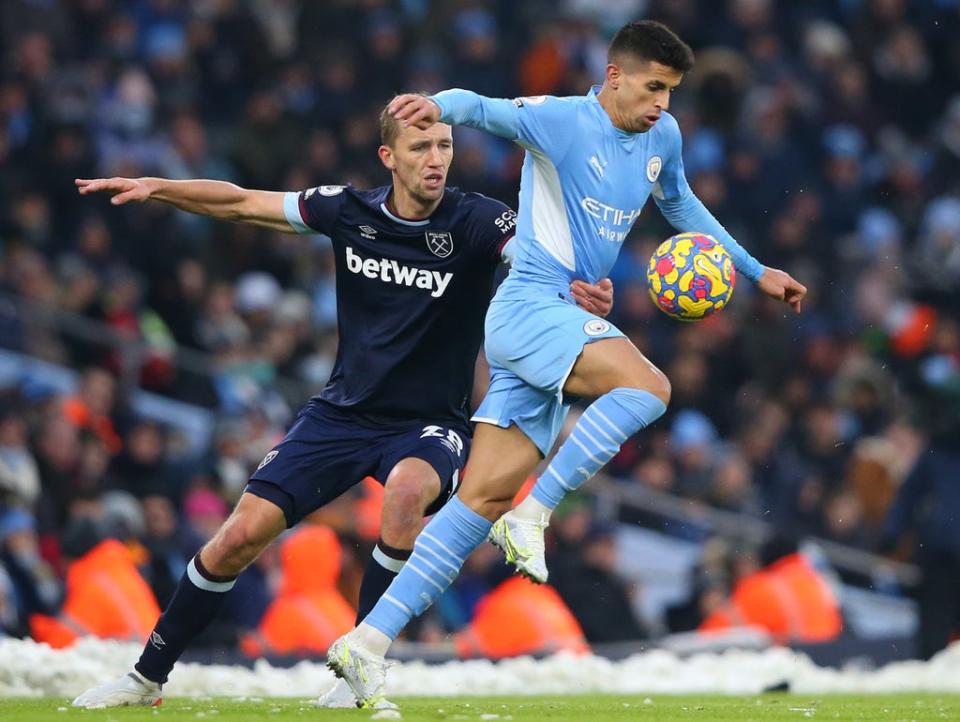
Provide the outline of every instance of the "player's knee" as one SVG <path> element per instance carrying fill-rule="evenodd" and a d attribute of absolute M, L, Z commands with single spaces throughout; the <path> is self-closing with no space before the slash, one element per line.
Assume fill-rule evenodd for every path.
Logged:
<path fill-rule="evenodd" d="M 411 548 L 422 525 L 422 521 L 426 508 L 439 493 L 438 489 L 429 489 L 422 479 L 414 475 L 393 472 L 386 483 L 381 518 L 381 538 L 391 546 L 404 549 Z"/>
<path fill-rule="evenodd" d="M 439 492 L 439 489 L 430 490 L 422 478 L 413 474 L 401 474 L 393 473 L 389 478 L 385 486 L 384 505 L 383 514 L 406 519 L 421 519 L 426 508 Z"/>
<path fill-rule="evenodd" d="M 645 391 L 655 396 L 666 405 L 669 405 L 671 394 L 671 385 L 669 380 L 663 372 L 650 364 L 645 364 L 633 374 L 628 372 L 623 375 L 618 386 Z"/>
<path fill-rule="evenodd" d="M 623 379 L 613 388 L 624 388 L 635 389 L 652 394 L 662 401 L 664 406 L 670 406 L 670 394 L 671 392 L 670 381 L 664 373 L 658 369 L 648 370 L 636 377 Z"/>
<path fill-rule="evenodd" d="M 654 369 L 655 373 L 653 375 L 649 385 L 645 390 L 657 397 L 665 406 L 669 406 L 672 390 L 671 384 L 667 376 L 658 369 Z"/>
<path fill-rule="evenodd" d="M 386 529 L 390 529 L 407 526 L 420 520 L 423 516 L 423 507 L 418 498 L 408 494 L 403 493 L 385 497 L 381 513 L 381 526 Z"/>

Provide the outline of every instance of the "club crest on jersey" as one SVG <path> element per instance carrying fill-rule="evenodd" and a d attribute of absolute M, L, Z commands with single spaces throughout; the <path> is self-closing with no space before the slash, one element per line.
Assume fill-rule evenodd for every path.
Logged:
<path fill-rule="evenodd" d="M 275 459 L 279 453 L 278 450 L 272 450 L 266 455 L 257 467 L 257 471 L 258 471 Z"/>
<path fill-rule="evenodd" d="M 442 232 L 426 231 L 425 234 L 427 248 L 435 255 L 440 258 L 446 258 L 451 255 L 453 249 L 452 234 L 449 232 Z"/>
<path fill-rule="evenodd" d="M 651 183 L 656 182 L 662 168 L 662 159 L 659 155 L 655 155 L 648 160 L 646 171 L 646 177 Z"/>
<path fill-rule="evenodd" d="M 586 334 L 591 337 L 598 336 L 607 332 L 611 328 L 609 323 L 600 319 L 592 319 L 584 324 L 583 329 Z"/>
<path fill-rule="evenodd" d="M 360 232 L 361 237 L 371 240 L 376 240 L 377 230 L 367 225 L 361 225 L 357 227 Z"/>

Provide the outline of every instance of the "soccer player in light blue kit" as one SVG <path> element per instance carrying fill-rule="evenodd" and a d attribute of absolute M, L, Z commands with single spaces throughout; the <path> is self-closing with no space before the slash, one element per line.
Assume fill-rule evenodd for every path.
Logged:
<path fill-rule="evenodd" d="M 490 389 L 473 419 L 479 423 L 460 491 L 420 534 L 409 561 L 365 620 L 329 648 L 328 664 L 351 685 L 359 701 L 372 704 L 382 696 L 387 648 L 412 616 L 421 614 L 452 582 L 468 554 L 488 536 L 525 575 L 541 583 L 548 577 L 543 557 L 543 530 L 562 496 L 580 486 L 613 457 L 625 440 L 663 415 L 671 393 L 668 379 L 611 324 L 578 308 L 568 294 L 573 279 L 595 282 L 607 274 L 649 195 L 676 229 L 711 234 L 730 252 L 739 272 L 756 283 L 761 291 L 799 310 L 806 289 L 784 271 L 764 267 L 735 241 L 692 193 L 683 174 L 680 133 L 676 120 L 666 112 L 670 94 L 693 63 L 692 50 L 659 22 L 637 21 L 622 27 L 610 45 L 604 85 L 582 97 L 491 99 L 457 88 L 432 97 L 398 96 L 389 109 L 400 122 L 423 128 L 437 122 L 480 128 L 520 144 L 527 150 L 521 178 L 516 258 L 511 273 L 499 289 L 487 312 L 485 350 L 491 369 Z M 566 412 L 563 395 L 594 399 L 524 502 L 509 512 L 512 497 L 554 444 Z"/>

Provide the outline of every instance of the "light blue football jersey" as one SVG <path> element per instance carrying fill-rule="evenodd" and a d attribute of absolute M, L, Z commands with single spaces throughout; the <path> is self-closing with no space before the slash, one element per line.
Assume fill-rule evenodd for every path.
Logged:
<path fill-rule="evenodd" d="M 676 119 L 664 111 L 659 121 L 646 133 L 629 133 L 616 128 L 597 99 L 598 86 L 584 96 L 574 97 L 541 96 L 512 100 L 487 98 L 463 89 L 446 90 L 434 96 L 443 122 L 482 129 L 520 144 L 527 151 L 522 170 L 515 256 L 512 270 L 499 295 L 521 290 L 517 285 L 544 284 L 565 294 L 574 278 L 594 283 L 608 275 L 627 235 L 651 193 L 665 218 L 680 232 L 694 231 L 713 235 L 730 252 L 738 272 L 756 281 L 764 267 L 740 246 L 694 195 L 685 177 L 681 155 L 681 135 Z"/>

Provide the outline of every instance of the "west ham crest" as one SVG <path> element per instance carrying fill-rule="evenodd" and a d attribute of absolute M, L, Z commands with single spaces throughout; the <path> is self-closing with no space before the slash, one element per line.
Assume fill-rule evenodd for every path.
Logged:
<path fill-rule="evenodd" d="M 426 231 L 425 234 L 427 248 L 435 255 L 440 258 L 445 258 L 451 255 L 453 249 L 452 236 L 450 232 L 438 232 Z"/>

